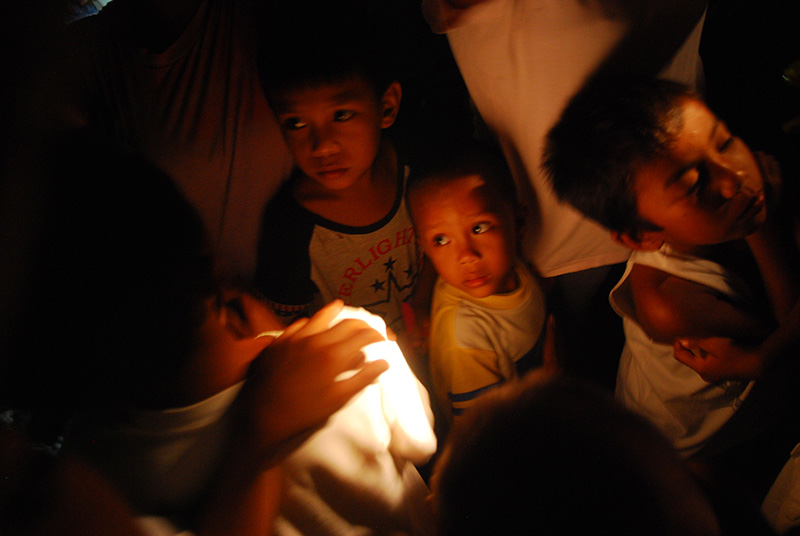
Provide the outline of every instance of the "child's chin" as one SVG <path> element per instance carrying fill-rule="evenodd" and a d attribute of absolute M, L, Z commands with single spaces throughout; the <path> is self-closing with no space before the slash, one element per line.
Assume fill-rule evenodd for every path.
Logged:
<path fill-rule="evenodd" d="M 469 287 L 462 287 L 462 291 L 463 290 L 473 298 L 484 298 L 494 294 L 494 289 L 489 285 L 484 285 L 482 286 L 473 288 Z"/>

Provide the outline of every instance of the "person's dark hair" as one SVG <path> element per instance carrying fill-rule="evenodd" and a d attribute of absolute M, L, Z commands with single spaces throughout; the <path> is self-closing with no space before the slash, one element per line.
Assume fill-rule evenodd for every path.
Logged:
<path fill-rule="evenodd" d="M 690 89 L 678 83 L 660 79 L 617 79 L 599 81 L 587 87 L 572 98 L 556 124 L 548 133 L 543 159 L 543 167 L 558 198 L 569 203 L 586 216 L 613 231 L 624 232 L 636 236 L 641 230 L 658 230 L 638 216 L 635 193 L 631 181 L 632 174 L 639 163 L 652 159 L 664 151 L 672 140 L 681 120 L 677 104 L 683 99 L 697 97 Z"/>
<path fill-rule="evenodd" d="M 681 536 L 714 534 L 715 521 L 709 503 L 667 440 L 644 418 L 618 405 L 610 394 L 580 380 L 563 377 L 550 379 L 534 374 L 517 383 L 509 384 L 486 395 L 452 430 L 432 476 L 437 536 L 512 534 L 580 535 L 589 534 Z"/>
<path fill-rule="evenodd" d="M 416 164 L 412 167 L 406 190 L 407 204 L 410 208 L 412 198 L 416 193 L 429 188 L 447 184 L 453 180 L 469 175 L 478 175 L 484 179 L 492 192 L 498 194 L 499 198 L 514 208 L 517 202 L 516 190 L 508 164 L 500 148 L 491 142 L 465 137 L 457 136 L 431 147 L 417 158 Z"/>
<path fill-rule="evenodd" d="M 258 52 L 258 70 L 262 86 L 271 104 L 279 106 L 281 95 L 302 88 L 312 88 L 345 81 L 355 77 L 361 77 L 373 86 L 378 98 L 397 77 L 393 48 L 386 37 L 383 13 L 367 0 L 333 0 L 321 2 L 317 0 L 290 0 L 279 4 L 260 25 Z"/>
<path fill-rule="evenodd" d="M 145 385 L 154 390 L 169 384 L 195 350 L 199 331 L 206 314 L 205 302 L 216 290 L 210 249 L 202 220 L 167 175 L 139 157 L 78 131 L 48 140 L 43 148 L 33 151 L 27 167 L 11 178 L 28 207 L 27 221 L 20 222 L 18 246 L 4 255 L 18 255 L 19 275 L 16 285 L 20 307 L 1 327 L 10 331 L 3 341 L 2 370 L 0 377 L 0 405 L 47 414 L 119 407 Z"/>

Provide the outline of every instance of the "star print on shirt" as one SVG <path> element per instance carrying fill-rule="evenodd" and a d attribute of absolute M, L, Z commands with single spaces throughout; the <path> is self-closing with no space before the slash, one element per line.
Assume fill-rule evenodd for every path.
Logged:
<path fill-rule="evenodd" d="M 384 282 L 377 279 L 376 279 L 374 283 L 370 285 L 374 290 L 376 292 L 383 290 L 384 286 Z"/>
<path fill-rule="evenodd" d="M 414 265 L 410 264 L 408 268 L 402 272 L 406 275 L 406 285 L 401 285 L 395 276 L 394 269 L 397 260 L 391 257 L 384 263 L 387 274 L 387 279 L 383 281 L 376 279 L 374 283 L 370 285 L 374 290 L 375 293 L 382 292 L 386 294 L 380 299 L 372 303 L 363 305 L 367 308 L 391 301 L 393 291 L 400 292 L 409 288 L 412 288 L 416 280 L 418 274 L 415 272 Z"/>

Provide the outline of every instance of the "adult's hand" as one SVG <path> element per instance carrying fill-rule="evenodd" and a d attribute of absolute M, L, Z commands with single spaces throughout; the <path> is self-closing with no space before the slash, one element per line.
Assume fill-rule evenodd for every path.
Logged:
<path fill-rule="evenodd" d="M 247 379 L 237 401 L 239 433 L 249 446 L 260 450 L 260 463 L 270 464 L 295 448 L 312 433 L 324 425 L 329 417 L 388 368 L 388 362 L 381 360 L 366 362 L 361 349 L 366 345 L 383 340 L 382 336 L 361 320 L 347 319 L 329 328 L 330 322 L 342 311 L 343 303 L 337 299 L 309 319 L 302 319 L 292 324 L 251 363 Z M 343 379 L 338 377 L 346 371 L 353 371 L 352 375 Z"/>
<path fill-rule="evenodd" d="M 279 510 L 282 483 L 280 461 L 326 422 L 329 417 L 389 367 L 384 360 L 366 362 L 361 349 L 366 345 L 383 340 L 382 336 L 362 321 L 349 319 L 328 327 L 342 309 L 343 303 L 337 299 L 310 318 L 294 322 L 250 363 L 247 378 L 232 409 L 234 413 L 230 442 L 221 462 L 218 480 L 208 491 L 208 497 L 195 524 L 197 536 L 261 536 L 270 534 Z M 269 315 L 258 316 L 259 307 L 248 297 L 243 297 L 237 308 L 244 320 L 237 331 L 254 338 L 260 328 L 275 328 Z M 267 343 L 267 336 L 250 339 L 259 344 Z M 354 372 L 351 376 L 339 376 L 348 371 Z"/>

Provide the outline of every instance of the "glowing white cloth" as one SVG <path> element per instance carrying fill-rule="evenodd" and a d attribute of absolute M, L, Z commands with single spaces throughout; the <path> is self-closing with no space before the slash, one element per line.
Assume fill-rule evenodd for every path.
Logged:
<path fill-rule="evenodd" d="M 432 427 L 433 419 L 427 392 L 409 368 L 397 344 L 387 339 L 364 348 L 367 360 L 385 359 L 391 367 L 369 386 L 331 417 L 325 427 L 316 433 L 284 462 L 288 481 L 281 516 L 276 526 L 276 533 L 280 535 L 372 534 L 393 531 L 421 534 L 428 533 L 425 499 L 429 491 L 414 465 L 426 462 L 436 450 L 436 439 Z M 363 320 L 386 337 L 386 328 L 382 319 L 360 308 L 346 307 L 331 326 L 346 318 L 355 318 Z"/>

